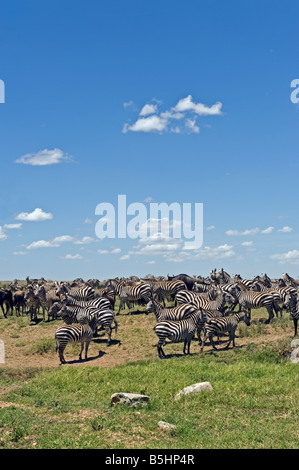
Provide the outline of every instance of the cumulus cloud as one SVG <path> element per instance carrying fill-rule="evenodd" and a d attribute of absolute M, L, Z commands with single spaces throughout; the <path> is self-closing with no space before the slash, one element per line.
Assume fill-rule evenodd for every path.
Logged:
<path fill-rule="evenodd" d="M 196 116 L 216 116 L 222 115 L 222 103 L 218 102 L 209 107 L 202 103 L 198 103 L 194 102 L 192 96 L 188 95 L 187 97 L 182 99 L 173 107 L 159 113 L 158 106 L 155 104 L 148 103 L 143 106 L 136 121 L 132 124 L 126 123 L 123 127 L 123 133 L 127 133 L 128 131 L 137 132 L 144 132 L 148 133 L 153 132 L 160 133 L 169 132 L 178 134 L 183 132 L 199 134 L 200 129 L 196 122 Z M 178 123 L 174 126 L 172 124 L 173 120 Z"/>
<path fill-rule="evenodd" d="M 126 255 L 124 255 L 120 257 L 120 260 L 126 260 L 130 259 L 130 255 L 128 254 Z"/>
<path fill-rule="evenodd" d="M 191 95 L 188 95 L 187 97 L 180 100 L 174 108 L 175 111 L 183 112 L 187 111 L 191 111 L 199 115 L 203 116 L 220 115 L 222 114 L 221 110 L 222 106 L 222 102 L 218 102 L 210 107 L 205 105 L 201 103 L 195 103 Z"/>
<path fill-rule="evenodd" d="M 299 251 L 295 249 L 293 250 L 291 250 L 285 253 L 279 254 L 275 254 L 270 256 L 271 259 L 276 260 L 281 264 L 287 263 L 292 264 L 299 264 Z"/>
<path fill-rule="evenodd" d="M 73 260 L 82 259 L 84 258 L 79 254 L 71 255 L 72 254 L 68 254 L 64 256 L 63 259 L 69 260 Z"/>
<path fill-rule="evenodd" d="M 245 241 L 240 244 L 243 246 L 247 246 L 248 247 L 253 245 L 253 242 L 251 241 Z"/>
<path fill-rule="evenodd" d="M 61 235 L 63 236 L 58 236 L 50 240 L 40 240 L 32 242 L 31 244 L 26 247 L 28 250 L 44 248 L 56 248 L 61 246 L 62 244 L 67 243 L 71 243 L 77 245 L 85 245 L 95 241 L 92 237 L 84 237 L 81 239 L 68 235 Z"/>
<path fill-rule="evenodd" d="M 38 166 L 44 166 L 49 165 L 58 164 L 64 161 L 69 161 L 73 158 L 67 154 L 60 149 L 56 148 L 48 151 L 48 149 L 41 150 L 35 153 L 29 153 L 22 156 L 14 162 L 27 165 Z"/>
<path fill-rule="evenodd" d="M 259 228 L 255 228 L 253 229 L 247 229 L 243 231 L 233 230 L 229 230 L 225 232 L 226 235 L 233 236 L 244 236 L 253 235 L 257 234 L 260 230 Z"/>
<path fill-rule="evenodd" d="M 211 231 L 216 229 L 217 228 L 213 225 L 207 227 L 207 231 Z"/>
<path fill-rule="evenodd" d="M 5 241 L 7 238 L 7 236 L 4 231 L 2 226 L 0 226 L 0 241 Z"/>
<path fill-rule="evenodd" d="M 275 227 L 271 226 L 261 231 L 262 234 L 269 234 L 273 232 L 274 228 Z"/>
<path fill-rule="evenodd" d="M 20 229 L 22 227 L 22 223 L 17 223 L 19 224 L 4 224 L 3 228 L 6 229 Z"/>
<path fill-rule="evenodd" d="M 284 226 L 284 227 L 278 230 L 278 232 L 287 233 L 294 231 L 292 230 L 294 229 L 288 226 Z"/>
<path fill-rule="evenodd" d="M 53 218 L 53 214 L 44 212 L 41 208 L 37 208 L 32 212 L 30 213 L 26 212 L 22 212 L 15 217 L 16 220 L 31 221 L 42 221 L 49 220 Z"/>

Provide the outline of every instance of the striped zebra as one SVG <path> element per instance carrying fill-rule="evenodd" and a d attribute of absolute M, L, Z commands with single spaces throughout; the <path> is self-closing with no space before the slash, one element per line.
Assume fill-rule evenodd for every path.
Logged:
<path fill-rule="evenodd" d="M 164 308 L 158 301 L 152 300 L 147 304 L 146 311 L 148 313 L 153 312 L 155 313 L 156 321 L 159 322 L 165 320 L 169 320 L 178 321 L 182 320 L 186 318 L 196 311 L 198 310 L 194 305 L 187 303 L 177 306 L 170 308 Z"/>
<path fill-rule="evenodd" d="M 86 301 L 94 299 L 94 289 L 89 286 L 81 287 L 82 288 L 73 289 L 69 288 L 63 284 L 56 289 L 56 295 L 58 296 L 67 294 L 76 299 L 80 301 Z"/>
<path fill-rule="evenodd" d="M 110 291 L 114 294 L 119 296 L 120 302 L 118 311 L 117 316 L 119 314 L 122 306 L 126 304 L 129 309 L 129 314 L 131 314 L 131 302 L 136 302 L 142 300 L 148 303 L 152 297 L 151 286 L 147 283 L 141 282 L 137 282 L 132 285 L 125 285 L 120 281 L 116 279 L 109 279 L 106 283 L 106 290 Z"/>
<path fill-rule="evenodd" d="M 285 301 L 285 304 L 293 320 L 294 326 L 294 337 L 297 336 L 297 331 L 299 316 L 299 301 L 298 296 L 299 295 L 295 296 L 291 294 L 287 294 Z"/>
<path fill-rule="evenodd" d="M 82 361 L 82 353 L 85 345 L 85 360 L 87 360 L 87 354 L 89 345 L 92 339 L 99 320 L 98 320 L 97 316 L 93 316 L 93 317 L 89 323 L 83 325 L 79 324 L 64 325 L 57 329 L 55 335 L 55 344 L 56 354 L 58 350 L 61 365 L 62 364 L 65 364 L 64 351 L 66 347 L 69 342 L 77 343 L 81 343 L 81 350 L 79 356 L 79 360 Z"/>
<path fill-rule="evenodd" d="M 45 321 L 45 316 L 46 312 L 48 313 L 54 302 L 58 300 L 55 289 L 52 289 L 48 291 L 47 292 L 45 288 L 42 284 L 42 286 L 38 286 L 35 292 L 36 297 L 40 298 L 39 299 L 43 314 L 43 321 Z M 49 316 L 48 319 L 49 321 Z"/>
<path fill-rule="evenodd" d="M 64 302 L 68 305 L 76 305 L 78 306 L 87 308 L 88 307 L 96 307 L 100 309 L 112 309 L 111 303 L 110 302 L 107 298 L 103 297 L 96 298 L 92 300 L 86 301 L 80 301 L 74 298 L 67 294 L 64 298 Z"/>
<path fill-rule="evenodd" d="M 247 290 L 244 286 L 242 289 L 240 284 L 235 294 L 236 300 L 239 305 L 239 312 L 244 309 L 248 314 L 251 318 L 251 309 L 257 309 L 265 307 L 267 311 L 269 316 L 265 323 L 268 324 L 274 316 L 273 310 L 275 301 L 274 297 L 272 292 L 258 292 Z M 235 306 L 231 309 L 234 310 Z"/>
<path fill-rule="evenodd" d="M 218 310 L 220 311 L 224 309 L 227 302 L 232 303 L 234 302 L 234 298 L 230 294 L 223 292 L 219 292 L 215 300 L 211 300 L 207 299 L 200 294 L 195 292 L 189 291 L 179 291 L 176 296 L 176 300 L 177 304 L 187 303 L 193 303 L 198 309 L 201 308 L 208 310 Z"/>
<path fill-rule="evenodd" d="M 37 315 L 39 311 L 40 306 L 41 306 L 39 297 L 36 296 L 34 292 L 33 288 L 27 288 L 29 289 L 25 292 L 24 299 L 24 300 L 28 309 L 28 313 L 30 313 L 30 318 L 31 322 L 32 320 L 37 321 Z"/>
<path fill-rule="evenodd" d="M 63 305 L 61 309 L 57 313 L 57 315 L 62 317 L 63 321 L 67 324 L 79 323 L 82 324 L 88 324 L 92 319 L 95 315 L 98 319 L 98 324 L 95 330 L 95 335 L 97 335 L 97 327 L 99 326 L 106 330 L 108 335 L 107 344 L 108 347 L 111 343 L 111 339 L 112 329 L 115 329 L 115 335 L 117 332 L 118 324 L 115 318 L 114 312 L 110 309 L 103 309 L 101 310 L 95 307 L 84 308 L 77 306 L 71 306 Z M 114 327 L 111 326 L 114 322 Z"/>
<path fill-rule="evenodd" d="M 197 335 L 200 346 L 202 343 L 201 336 L 201 332 L 204 331 L 206 323 L 209 319 L 228 316 L 231 312 L 231 311 L 229 307 L 225 307 L 222 311 L 216 310 L 212 310 L 202 309 L 203 317 L 199 324 L 197 328 Z M 218 337 L 218 342 L 219 340 L 219 335 Z"/>
<path fill-rule="evenodd" d="M 173 298 L 177 293 L 178 292 L 182 290 L 187 290 L 187 287 L 185 283 L 181 280 L 173 280 L 167 281 L 169 280 L 155 281 L 149 281 L 151 285 L 153 297 L 157 297 L 155 298 L 159 301 L 162 301 L 164 306 L 165 306 L 165 298 Z"/>
<path fill-rule="evenodd" d="M 205 332 L 204 337 L 201 344 L 201 353 L 205 345 L 206 340 L 209 338 L 210 342 L 214 348 L 212 349 L 217 349 L 213 340 L 213 338 L 216 334 L 219 338 L 220 333 L 228 333 L 229 339 L 226 349 L 228 349 L 232 341 L 235 348 L 235 333 L 238 326 L 241 321 L 245 322 L 248 327 L 250 324 L 250 318 L 247 312 L 240 312 L 225 317 L 209 318 L 205 326 Z"/>
<path fill-rule="evenodd" d="M 256 281 L 252 288 L 255 291 L 272 293 L 275 300 L 274 304 L 273 305 L 277 318 L 278 316 L 278 312 L 280 312 L 280 316 L 282 317 L 282 313 L 284 308 L 286 308 L 285 305 L 286 296 L 289 295 L 294 295 L 294 297 L 297 293 L 297 289 L 291 286 L 280 287 L 272 288 L 274 287 L 269 288 L 265 286 L 260 282 Z M 280 303 L 282 303 L 282 307 L 281 308 Z"/>
<path fill-rule="evenodd" d="M 157 346 L 158 355 L 161 360 L 166 357 L 162 347 L 166 345 L 166 339 L 168 339 L 172 342 L 184 342 L 183 354 L 190 354 L 190 346 L 192 338 L 193 338 L 199 323 L 202 318 L 202 314 L 201 310 L 197 310 L 197 311 L 193 313 L 186 319 L 179 321 L 163 320 L 165 321 L 158 322 L 154 328 L 154 330 L 159 340 Z"/>

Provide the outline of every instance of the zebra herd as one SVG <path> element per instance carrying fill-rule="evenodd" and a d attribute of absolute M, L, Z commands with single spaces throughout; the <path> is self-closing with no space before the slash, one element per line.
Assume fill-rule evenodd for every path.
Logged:
<path fill-rule="evenodd" d="M 4 317 L 15 311 L 16 315 L 30 314 L 30 321 L 37 321 L 38 314 L 42 311 L 42 320 L 62 319 L 64 324 L 55 332 L 55 343 L 61 364 L 65 364 L 64 351 L 69 342 L 81 343 L 80 360 L 85 346 L 85 360 L 87 357 L 89 344 L 93 337 L 97 335 L 98 328 L 104 329 L 108 336 L 107 345 L 111 345 L 111 337 L 113 329 L 117 333 L 118 323 L 116 319 L 123 307 L 127 306 L 130 314 L 136 304 L 145 306 L 144 314 L 154 313 L 156 322 L 154 331 L 158 339 L 157 347 L 158 357 L 165 358 L 163 347 L 167 344 L 166 340 L 184 343 L 183 354 L 190 354 L 190 346 L 192 339 L 197 335 L 201 353 L 208 339 L 213 348 L 217 349 L 213 337 L 228 334 L 227 349 L 231 343 L 235 347 L 235 332 L 240 322 L 250 325 L 252 310 L 264 307 L 269 314 L 265 323 L 270 323 L 274 317 L 282 316 L 284 310 L 289 312 L 294 324 L 294 333 L 296 337 L 299 314 L 299 282 L 287 274 L 276 280 L 270 279 L 266 274 L 250 279 L 244 279 L 239 275 L 231 276 L 222 269 L 217 272 L 213 270 L 207 278 L 184 275 L 160 277 L 110 279 L 101 282 L 96 279 L 85 280 L 77 279 L 72 282 L 53 282 L 42 279 L 34 280 L 26 278 L 27 286 L 21 287 L 16 279 L 5 289 L 0 289 L 0 304 Z M 119 301 L 119 309 L 115 312 L 115 301 L 118 297 Z M 166 308 L 166 300 L 172 301 L 173 306 Z"/>

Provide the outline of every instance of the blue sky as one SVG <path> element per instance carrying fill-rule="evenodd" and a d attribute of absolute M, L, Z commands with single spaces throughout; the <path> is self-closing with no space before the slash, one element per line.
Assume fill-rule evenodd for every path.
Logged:
<path fill-rule="evenodd" d="M 284 271 L 295 277 L 299 276 L 298 208 L 298 152 L 299 106 L 290 100 L 292 80 L 299 78 L 298 33 L 298 3 L 294 1 L 168 1 L 142 1 L 13 0 L 0 2 L 0 78 L 5 84 L 5 103 L 0 103 L 0 279 L 23 279 L 27 276 L 57 279 L 92 278 L 186 272 L 190 274 L 207 275 L 215 268 L 249 277 L 265 272 L 272 277 L 281 277 Z M 143 202 L 148 209 L 151 202 L 204 203 L 203 246 L 198 250 L 183 252 L 181 244 L 164 240 L 98 239 L 95 233 L 96 222 L 95 207 L 102 202 L 109 202 L 117 207 L 118 194 L 126 194 L 128 203 Z"/>

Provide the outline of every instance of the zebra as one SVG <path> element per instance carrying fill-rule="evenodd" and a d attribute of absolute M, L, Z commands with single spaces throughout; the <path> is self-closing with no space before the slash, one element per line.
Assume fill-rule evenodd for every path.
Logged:
<path fill-rule="evenodd" d="M 92 317 L 90 322 L 86 324 L 70 324 L 64 325 L 57 329 L 55 335 L 55 346 L 56 354 L 58 350 L 60 360 L 60 364 L 65 364 L 64 351 L 66 347 L 69 342 L 81 343 L 81 348 L 79 356 L 79 361 L 83 360 L 82 359 L 82 354 L 85 343 L 85 360 L 87 360 L 87 354 L 89 345 L 92 339 L 99 320 L 96 315 Z"/>
<path fill-rule="evenodd" d="M 285 301 L 285 304 L 292 317 L 294 325 L 294 337 L 298 336 L 297 335 L 297 331 L 299 316 L 299 301 L 298 296 L 299 295 L 295 296 L 291 294 L 287 294 Z"/>
<path fill-rule="evenodd" d="M 11 309 L 12 313 L 13 311 L 13 301 L 12 292 L 8 289 L 0 289 L 0 304 L 4 317 L 7 318 L 7 315 Z M 4 306 L 6 306 L 6 310 L 5 312 Z"/>
<path fill-rule="evenodd" d="M 103 297 L 96 298 L 92 300 L 86 301 L 80 301 L 67 294 L 66 295 L 63 299 L 67 306 L 68 305 L 76 305 L 82 307 L 96 307 L 100 309 L 112 309 L 111 303 L 110 302 L 107 298 Z"/>
<path fill-rule="evenodd" d="M 187 287 L 184 281 L 180 280 L 166 280 L 158 281 L 154 280 L 156 281 L 150 281 L 153 297 L 157 296 L 156 297 L 158 301 L 162 300 L 164 307 L 165 305 L 165 298 L 168 297 L 172 297 L 176 295 L 179 291 L 183 290 L 187 290 Z"/>
<path fill-rule="evenodd" d="M 231 312 L 230 308 L 229 307 L 225 307 L 222 311 L 216 310 L 206 309 L 202 309 L 203 317 L 202 321 L 200 321 L 197 330 L 197 335 L 200 346 L 202 344 L 201 335 L 201 331 L 204 330 L 207 321 L 212 318 L 224 317 L 228 316 Z M 219 334 L 218 336 L 218 342 L 219 340 Z"/>
<path fill-rule="evenodd" d="M 129 314 L 131 314 L 131 307 L 130 302 L 135 301 L 143 300 L 147 303 L 151 300 L 152 296 L 151 286 L 147 283 L 141 282 L 134 283 L 134 285 L 123 285 L 122 282 L 116 279 L 109 279 L 106 283 L 106 289 L 119 296 L 120 301 L 119 308 L 117 314 L 119 314 L 122 306 L 126 304 L 129 309 Z"/>
<path fill-rule="evenodd" d="M 278 312 L 280 312 L 280 316 L 282 317 L 282 313 L 284 308 L 286 308 L 285 306 L 285 302 L 286 296 L 290 294 L 292 295 L 296 295 L 297 291 L 294 287 L 290 286 L 280 287 L 273 288 L 273 287 L 269 288 L 264 285 L 260 282 L 256 281 L 252 287 L 252 290 L 260 292 L 265 292 L 272 293 L 273 296 L 275 301 L 274 302 L 273 306 L 277 317 L 278 317 Z M 280 303 L 282 303 L 282 307 L 280 307 Z"/>
<path fill-rule="evenodd" d="M 246 287 L 241 288 L 240 284 L 235 293 L 236 303 L 239 303 L 239 312 L 244 309 L 248 314 L 250 318 L 251 314 L 251 309 L 258 309 L 262 307 L 265 307 L 268 313 L 268 318 L 264 323 L 268 324 L 274 316 L 273 310 L 273 306 L 275 302 L 275 299 L 272 292 L 258 292 L 246 290 Z M 232 308 L 233 311 L 236 304 Z"/>
<path fill-rule="evenodd" d="M 205 332 L 204 337 L 201 344 L 201 352 L 202 352 L 206 341 L 208 337 L 213 347 L 213 349 L 217 349 L 213 340 L 213 336 L 217 335 L 219 338 L 219 334 L 227 332 L 229 335 L 229 340 L 226 349 L 228 349 L 232 341 L 235 348 L 235 332 L 240 322 L 244 321 L 248 327 L 250 324 L 250 318 L 247 312 L 242 311 L 225 317 L 209 318 L 205 325 Z"/>
<path fill-rule="evenodd" d="M 89 286 L 82 287 L 77 289 L 71 289 L 62 284 L 56 291 L 56 295 L 58 296 L 68 294 L 74 298 L 81 301 L 91 300 L 94 299 L 94 289 Z"/>
<path fill-rule="evenodd" d="M 43 285 L 39 286 L 38 286 L 35 292 L 35 295 L 39 298 L 41 307 L 43 312 L 43 319 L 45 322 L 45 315 L 46 311 L 48 313 L 50 309 L 54 302 L 58 300 L 55 289 L 50 289 L 52 290 L 47 291 Z"/>
<path fill-rule="evenodd" d="M 201 309 L 191 314 L 188 318 L 180 321 L 176 321 L 166 320 L 158 322 L 155 326 L 154 330 L 159 340 L 157 346 L 158 355 L 161 360 L 166 357 L 162 347 L 166 344 L 166 339 L 168 339 L 172 342 L 184 342 L 183 354 L 190 354 L 190 346 L 192 338 L 193 338 L 199 323 L 202 319 L 202 313 Z"/>
<path fill-rule="evenodd" d="M 27 308 L 28 306 L 28 313 L 30 313 L 30 318 L 31 322 L 32 320 L 37 321 L 37 315 L 39 311 L 40 305 L 41 305 L 39 297 L 37 297 L 34 293 L 33 288 L 29 287 L 24 296 L 24 300 L 26 303 Z"/>
<path fill-rule="evenodd" d="M 63 320 L 66 324 L 70 324 L 75 323 L 85 324 L 89 323 L 94 316 L 97 316 L 98 320 L 98 325 L 105 329 L 108 335 L 107 345 L 109 346 L 111 343 L 111 339 L 112 329 L 114 329 L 117 334 L 118 324 L 115 318 L 114 312 L 110 309 L 105 309 L 101 310 L 95 307 L 84 308 L 77 306 L 71 306 L 63 305 L 61 309 L 57 313 L 57 315 L 61 316 Z M 95 335 L 97 335 L 97 327 L 95 330 Z M 114 321 L 114 327 L 111 326 Z"/>
<path fill-rule="evenodd" d="M 209 310 L 219 310 L 219 311 L 223 310 L 227 302 L 233 303 L 234 299 L 230 294 L 223 292 L 218 293 L 218 295 L 215 300 L 210 300 L 205 298 L 198 293 L 189 291 L 179 291 L 176 296 L 176 300 L 177 304 L 181 304 L 187 302 L 192 303 L 198 308 L 203 308 Z"/>
<path fill-rule="evenodd" d="M 174 320 L 178 321 L 188 317 L 192 313 L 198 310 L 194 305 L 187 303 L 177 306 L 170 308 L 164 308 L 158 301 L 152 300 L 147 304 L 146 311 L 147 313 L 154 312 L 157 322 L 164 320 Z"/>

